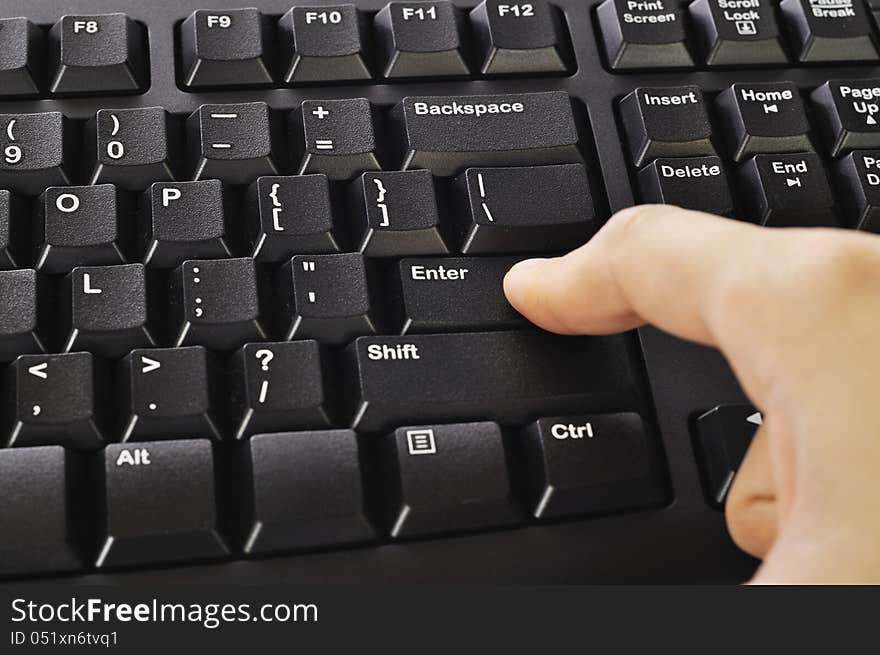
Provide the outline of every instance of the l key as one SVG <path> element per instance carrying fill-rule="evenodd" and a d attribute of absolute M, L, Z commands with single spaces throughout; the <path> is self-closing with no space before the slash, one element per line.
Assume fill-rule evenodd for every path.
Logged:
<path fill-rule="evenodd" d="M 65 278 L 63 286 L 62 311 L 64 330 L 63 351 L 88 350 L 104 357 L 114 359 L 121 357 L 135 347 L 155 345 L 153 338 L 147 327 L 147 297 L 145 271 L 142 264 L 129 264 L 119 266 L 97 267 L 77 267 Z"/>

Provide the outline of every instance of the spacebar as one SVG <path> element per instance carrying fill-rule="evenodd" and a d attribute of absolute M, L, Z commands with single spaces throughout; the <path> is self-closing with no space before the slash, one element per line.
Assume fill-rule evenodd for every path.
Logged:
<path fill-rule="evenodd" d="M 471 334 L 446 334 L 359 338 L 346 352 L 347 362 L 352 368 L 349 379 L 356 384 L 352 426 L 362 432 L 374 432 L 413 423 L 494 420 L 504 424 L 520 424 L 539 416 L 621 408 L 633 405 L 635 387 L 624 337 L 564 337 L 532 330 Z"/>

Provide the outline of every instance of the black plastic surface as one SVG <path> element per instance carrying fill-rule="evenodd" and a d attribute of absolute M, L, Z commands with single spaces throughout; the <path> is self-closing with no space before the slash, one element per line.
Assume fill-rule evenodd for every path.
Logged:
<path fill-rule="evenodd" d="M 508 583 L 649 582 L 738 582 L 748 577 L 755 563 L 737 551 L 725 533 L 723 515 L 708 504 L 702 489 L 689 430 L 690 418 L 718 404 L 745 401 L 721 356 L 709 350 L 682 343 L 650 328 L 640 332 L 670 474 L 674 502 L 662 509 L 435 540 L 218 564 L 80 576 L 72 579 L 82 582 L 162 581 L 166 582 L 211 581 L 249 583 L 308 582 L 504 582 Z M 375 104 L 390 106 L 409 94 L 468 94 L 564 90 L 587 108 L 597 151 L 592 159 L 600 164 L 611 211 L 633 204 L 632 175 L 618 131 L 616 101 L 640 85 L 661 86 L 695 84 L 712 94 L 735 82 L 793 81 L 803 90 L 814 89 L 830 78 L 880 76 L 878 66 L 803 67 L 657 73 L 612 74 L 605 68 L 596 34 L 594 12 L 597 3 L 590 0 L 552 0 L 564 14 L 578 70 L 571 77 L 535 77 L 466 81 L 403 82 L 269 89 L 183 92 L 178 85 L 175 62 L 175 27 L 195 9 L 257 6 L 266 14 L 279 17 L 291 6 L 291 0 L 203 0 L 153 0 L 138 3 L 115 0 L 4 0 L 0 14 L 9 17 L 23 15 L 44 26 L 54 23 L 63 13 L 100 13 L 121 11 L 148 26 L 152 67 L 150 89 L 142 95 L 0 102 L 0 112 L 60 111 L 74 119 L 87 119 L 98 109 L 161 106 L 174 113 L 187 114 L 203 103 L 265 101 L 278 110 L 295 109 L 306 99 L 365 97 Z M 378 11 L 386 0 L 363 0 L 357 4 L 364 10 Z M 335 0 L 308 0 L 313 5 L 336 4 Z M 476 1 L 456 3 L 470 8 Z"/>

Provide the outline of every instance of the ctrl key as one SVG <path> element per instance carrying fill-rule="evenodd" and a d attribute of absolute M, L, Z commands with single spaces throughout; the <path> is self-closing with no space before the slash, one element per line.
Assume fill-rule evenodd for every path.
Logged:
<path fill-rule="evenodd" d="M 211 443 L 205 439 L 143 443 L 134 445 L 112 444 L 105 449 L 102 462 L 104 483 L 102 541 L 95 564 L 97 568 L 117 567 L 137 564 L 215 558 L 228 554 L 227 545 L 219 533 L 215 491 L 214 460 Z"/>
<path fill-rule="evenodd" d="M 404 538 L 421 535 L 500 527 L 519 523 L 522 517 L 513 499 L 501 430 L 497 423 L 480 422 L 451 425 L 434 425 L 403 427 L 385 436 L 380 446 L 380 469 L 387 486 L 386 513 L 391 538 Z"/>
<path fill-rule="evenodd" d="M 667 491 L 658 462 L 658 454 L 649 441 L 649 434 L 640 416 L 635 413 L 619 413 L 539 419 L 524 429 L 518 443 L 523 460 L 524 480 L 523 490 L 527 500 L 530 514 L 537 519 L 543 519 L 657 506 L 667 501 Z"/>

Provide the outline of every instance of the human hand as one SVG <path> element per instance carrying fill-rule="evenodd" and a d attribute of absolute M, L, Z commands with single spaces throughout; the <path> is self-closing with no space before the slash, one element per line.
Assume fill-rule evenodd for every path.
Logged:
<path fill-rule="evenodd" d="M 764 419 L 727 496 L 726 514 L 729 531 L 739 547 L 764 561 L 753 581 L 760 583 L 880 583 L 880 412 L 877 408 L 880 381 L 880 237 L 841 230 L 807 229 L 770 229 L 667 206 L 640 206 L 620 212 L 587 244 L 562 258 L 523 261 L 509 272 L 504 283 L 508 299 L 519 312 L 546 330 L 566 334 L 610 334 L 650 323 L 679 337 L 718 348 L 726 356 L 748 397 L 762 410 Z"/>

